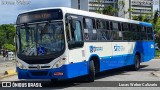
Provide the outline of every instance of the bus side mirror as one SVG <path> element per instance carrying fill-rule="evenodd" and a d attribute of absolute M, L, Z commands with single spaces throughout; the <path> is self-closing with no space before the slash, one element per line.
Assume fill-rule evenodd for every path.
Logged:
<path fill-rule="evenodd" d="M 82 41 L 69 41 L 68 44 L 68 48 L 70 49 L 79 48 L 77 47 L 82 47 L 84 42 Z"/>

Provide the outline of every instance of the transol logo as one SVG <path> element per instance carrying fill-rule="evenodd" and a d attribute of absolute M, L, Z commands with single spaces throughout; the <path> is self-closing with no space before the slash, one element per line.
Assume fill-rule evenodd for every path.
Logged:
<path fill-rule="evenodd" d="M 90 46 L 89 49 L 90 47 L 90 53 L 92 53 L 98 51 L 103 51 L 103 47 Z"/>

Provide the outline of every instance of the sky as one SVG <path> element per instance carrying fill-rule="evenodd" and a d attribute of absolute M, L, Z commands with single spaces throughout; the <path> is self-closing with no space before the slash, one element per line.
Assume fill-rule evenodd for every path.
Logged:
<path fill-rule="evenodd" d="M 2 24 L 6 24 L 15 23 L 16 21 L 16 19 L 19 13 L 20 14 L 22 12 L 29 10 L 40 8 L 51 7 L 70 7 L 70 0 L 0 0 L 0 25 Z"/>
<path fill-rule="evenodd" d="M 19 13 L 20 14 L 22 12 L 29 10 L 40 8 L 51 7 L 60 7 L 60 6 L 64 7 L 68 7 L 72 6 L 70 5 L 71 0 L 0 0 L 0 25 L 2 24 L 6 24 L 15 23 L 16 21 L 16 19 Z M 159 6 L 157 5 L 155 5 L 154 7 L 155 11 Z"/>

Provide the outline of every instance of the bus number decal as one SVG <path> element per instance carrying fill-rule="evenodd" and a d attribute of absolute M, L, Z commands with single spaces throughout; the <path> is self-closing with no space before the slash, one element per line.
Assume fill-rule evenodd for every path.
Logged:
<path fill-rule="evenodd" d="M 117 45 L 117 43 L 114 47 L 114 51 L 125 51 L 125 47 L 123 46 Z"/>

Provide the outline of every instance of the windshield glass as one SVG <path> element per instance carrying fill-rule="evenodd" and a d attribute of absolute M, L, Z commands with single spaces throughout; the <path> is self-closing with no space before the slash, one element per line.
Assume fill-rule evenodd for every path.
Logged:
<path fill-rule="evenodd" d="M 22 26 L 18 27 L 19 37 L 20 44 L 19 47 L 19 54 L 20 54 L 24 56 L 44 56 L 58 53 L 63 51 L 64 49 L 64 40 L 63 23 L 61 22 L 55 22 L 51 23 L 45 23 L 30 25 Z"/>

